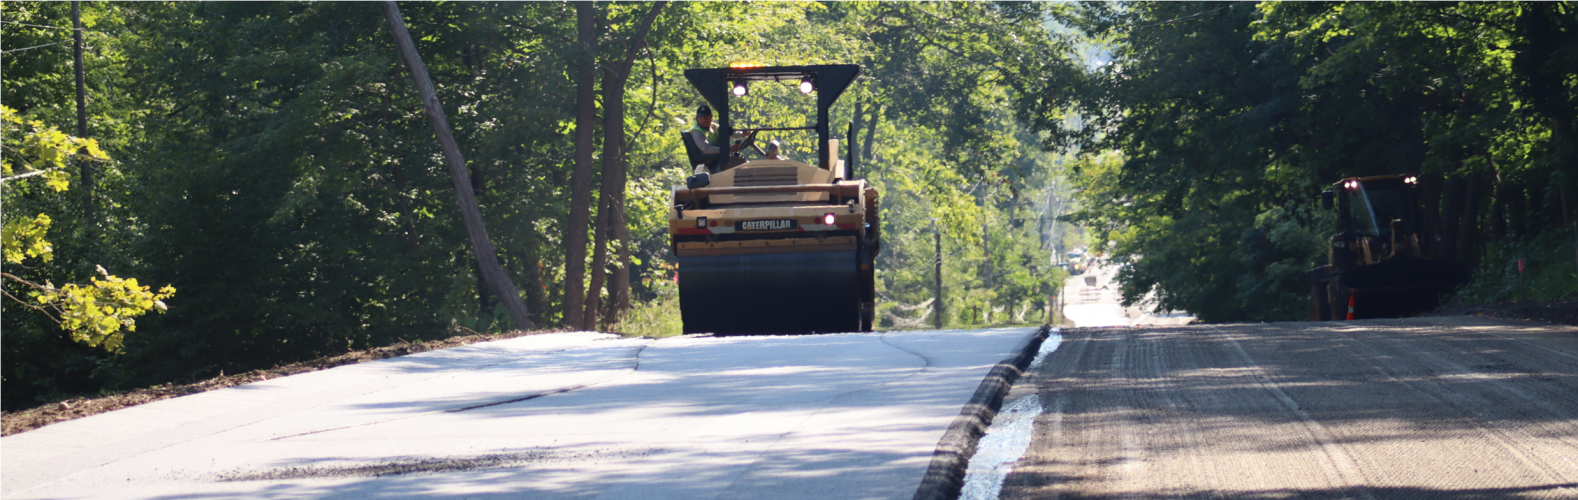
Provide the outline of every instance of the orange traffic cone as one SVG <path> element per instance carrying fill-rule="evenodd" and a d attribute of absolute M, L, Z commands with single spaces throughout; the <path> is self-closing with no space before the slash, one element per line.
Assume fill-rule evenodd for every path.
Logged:
<path fill-rule="evenodd" d="M 1347 313 L 1346 320 L 1354 320 L 1355 302 L 1357 292 L 1355 290 L 1350 293 L 1350 299 L 1348 303 Z"/>

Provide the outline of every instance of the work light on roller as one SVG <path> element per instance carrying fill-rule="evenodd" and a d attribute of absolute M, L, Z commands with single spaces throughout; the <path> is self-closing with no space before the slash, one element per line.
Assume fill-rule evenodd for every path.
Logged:
<path fill-rule="evenodd" d="M 823 218 L 824 225 L 834 225 L 836 221 L 835 217 L 833 213 L 826 213 Z"/>

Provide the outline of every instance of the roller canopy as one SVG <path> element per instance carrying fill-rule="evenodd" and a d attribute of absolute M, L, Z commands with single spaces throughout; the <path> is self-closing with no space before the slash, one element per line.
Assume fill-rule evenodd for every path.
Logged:
<path fill-rule="evenodd" d="M 815 128 L 818 134 L 819 158 L 831 159 L 837 155 L 825 150 L 829 135 L 829 110 L 860 74 L 862 68 L 858 65 L 805 65 L 801 66 L 774 66 L 689 69 L 685 71 L 685 76 L 715 111 L 721 135 L 727 137 L 734 132 L 730 115 L 731 82 L 746 81 L 794 81 L 810 79 L 816 82 L 817 112 L 817 122 Z"/>

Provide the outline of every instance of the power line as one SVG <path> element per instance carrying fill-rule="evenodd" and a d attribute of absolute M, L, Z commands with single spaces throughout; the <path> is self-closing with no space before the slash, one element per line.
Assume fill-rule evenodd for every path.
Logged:
<path fill-rule="evenodd" d="M 67 39 L 61 41 L 52 43 L 17 49 L 8 50 L 0 51 L 0 54 L 10 53 L 23 51 L 56 45 L 73 41 L 73 39 Z"/>
<path fill-rule="evenodd" d="M 1214 9 L 1176 18 L 1169 20 L 1141 26 L 1133 28 L 1133 30 L 1138 30 L 1176 22 L 1192 18 L 1219 11 L 1233 6 L 1229 5 Z"/>
<path fill-rule="evenodd" d="M 54 26 L 30 24 L 13 21 L 6 21 L 0 20 L 0 23 L 40 28 L 42 28 L 72 30 L 84 29 L 86 28 L 78 28 Z"/>

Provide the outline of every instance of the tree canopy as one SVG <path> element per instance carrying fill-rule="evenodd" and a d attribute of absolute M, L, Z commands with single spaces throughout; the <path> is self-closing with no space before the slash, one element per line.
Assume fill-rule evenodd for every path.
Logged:
<path fill-rule="evenodd" d="M 100 3 L 82 3 L 89 135 L 112 161 L 97 166 L 91 218 L 77 198 L 37 189 L 5 191 L 6 249 L 29 241 L 9 228 L 49 213 L 53 260 L 18 276 L 39 283 L 102 280 L 98 267 L 181 290 L 177 296 L 157 295 L 169 312 L 140 318 L 114 354 L 72 342 L 47 317 L 5 305 L 4 403 L 8 410 L 72 394 L 209 376 L 398 342 L 512 328 L 508 314 L 483 284 L 438 147 L 378 5 L 354 3 Z M 618 322 L 621 309 L 672 293 L 673 260 L 667 249 L 667 191 L 689 174 L 677 132 L 688 129 L 700 97 L 685 83 L 682 70 L 753 59 L 781 64 L 856 63 L 867 71 L 835 108 L 833 129 L 842 138 L 854 127 L 863 172 L 881 188 L 887 249 L 879 272 L 886 325 L 917 323 L 932 292 L 931 218 L 942 220 L 948 322 L 968 324 L 1037 318 L 1056 279 L 1044 233 L 1055 161 L 1014 118 L 1012 102 L 1039 66 L 1062 64 L 1067 46 L 1045 30 L 1045 5 L 952 3 L 592 3 L 592 44 L 579 43 L 576 5 L 562 2 L 406 3 L 399 6 L 450 122 L 501 266 L 519 288 L 535 324 L 564 325 L 567 232 L 576 213 L 590 213 L 580 254 L 592 316 Z M 18 51 L 70 37 L 70 4 L 6 1 L 3 8 L 4 102 L 21 119 L 65 129 L 74 112 L 71 43 Z M 578 212 L 571 205 L 576 156 L 578 74 L 588 60 L 598 66 L 594 76 L 590 206 Z M 794 120 L 793 92 L 776 101 L 763 91 L 757 101 L 762 120 Z M 785 137 L 786 154 L 804 156 L 812 142 Z M 594 260 L 594 245 L 607 245 L 604 261 Z M 600 212 L 619 215 L 598 225 Z"/>
<path fill-rule="evenodd" d="M 1119 264 L 1125 296 L 1213 321 L 1300 320 L 1306 312 L 1307 270 L 1322 263 L 1332 215 L 1317 208 L 1320 191 L 1343 176 L 1423 173 L 1428 216 L 1443 231 L 1430 244 L 1492 277 L 1506 273 L 1505 256 L 1569 244 L 1577 208 L 1578 14 L 1571 3 L 857 2 L 412 2 L 398 6 L 447 115 L 499 264 L 538 327 L 619 328 L 630 308 L 672 303 L 675 262 L 667 247 L 668 191 L 690 174 L 679 139 L 702 102 L 682 71 L 746 61 L 782 64 L 854 63 L 865 70 L 832 111 L 832 130 L 881 194 L 884 249 L 877 266 L 879 327 L 949 326 L 1037 321 L 1068 273 L 1056 264 L 1069 248 L 1089 243 Z M 230 373 L 398 342 L 508 330 L 516 324 L 482 277 L 438 143 L 378 4 L 333 2 L 83 2 L 86 133 L 68 134 L 76 114 L 70 4 L 59 2 L 0 2 L 0 101 L 6 108 L 5 292 L 21 299 L 54 282 L 121 291 L 135 308 L 102 317 L 136 319 L 136 332 L 76 341 L 62 314 L 4 301 L 3 403 L 9 410 L 80 394 Z M 810 108 L 791 87 L 753 88 L 742 118 L 760 125 L 801 124 Z M 1561 264 L 1551 259 L 1551 294 L 1578 294 Z M 784 155 L 810 159 L 814 141 L 783 133 Z M 178 295 L 137 283 L 168 284 Z"/>

